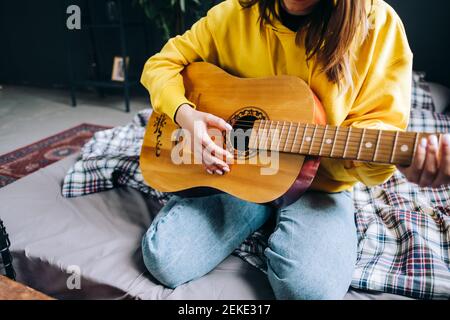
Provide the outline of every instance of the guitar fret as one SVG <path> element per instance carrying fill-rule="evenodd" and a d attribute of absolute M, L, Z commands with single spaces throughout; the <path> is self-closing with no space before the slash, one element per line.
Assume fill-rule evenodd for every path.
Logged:
<path fill-rule="evenodd" d="M 258 147 L 259 147 L 258 149 L 262 150 L 263 148 L 263 136 L 264 130 L 266 123 L 262 121 L 261 120 L 261 124 L 263 125 L 262 129 L 260 124 L 258 131 Z"/>
<path fill-rule="evenodd" d="M 257 120 L 254 124 L 252 133 L 248 142 L 249 149 L 256 149 L 289 153 L 297 153 L 303 155 L 312 155 L 322 157 L 369 162 L 406 165 L 410 164 L 421 138 L 428 135 L 422 133 L 379 130 L 372 129 L 313 124 L 303 124 L 286 121 Z"/>
<path fill-rule="evenodd" d="M 250 137 L 249 145 L 249 149 L 257 149 L 257 145 L 256 145 L 259 129 L 260 131 L 260 127 L 261 123 L 259 122 L 255 122 L 253 126 L 253 128 Z"/>
<path fill-rule="evenodd" d="M 271 121 L 269 127 L 268 138 L 268 142 L 270 142 L 270 146 L 268 145 L 267 144 L 268 150 L 272 150 L 273 146 L 273 136 L 274 130 L 272 129 L 272 125 L 275 123 Z"/>
<path fill-rule="evenodd" d="M 397 147 L 398 137 L 399 135 L 399 131 L 397 131 L 395 135 L 394 143 L 391 156 L 390 161 L 390 163 L 394 163 L 394 159 Z"/>
<path fill-rule="evenodd" d="M 277 121 L 277 128 L 275 132 L 277 141 L 277 147 L 276 151 L 279 152 L 281 151 L 280 147 L 281 147 L 282 140 L 284 132 L 285 127 L 284 126 L 284 121 L 282 125 L 281 122 Z M 281 133 L 279 127 L 281 124 Z"/>
<path fill-rule="evenodd" d="M 350 128 L 348 129 L 346 138 L 343 154 L 343 156 L 341 157 L 345 158 L 346 156 L 347 151 L 348 147 L 349 139 L 352 131 L 352 127 L 348 127 Z"/>
<path fill-rule="evenodd" d="M 289 125 L 288 136 L 287 134 L 285 145 L 283 149 L 284 152 L 288 152 L 286 151 L 287 143 L 288 143 L 291 132 L 292 127 L 292 123 L 291 121 Z"/>
<path fill-rule="evenodd" d="M 276 135 L 278 139 L 277 147 L 276 151 L 281 151 L 280 148 L 281 142 L 283 137 L 284 129 L 285 129 L 284 122 L 283 123 L 281 133 L 282 134 L 278 135 L 279 130 L 278 126 L 279 128 L 280 123 L 281 122 L 277 121 L 277 127 L 275 132 L 277 135 Z"/>
<path fill-rule="evenodd" d="M 376 145 L 372 161 L 376 161 L 377 156 L 379 147 L 380 140 L 382 132 L 382 130 L 379 130 L 378 133 L 376 144 Z"/>
<path fill-rule="evenodd" d="M 281 133 L 276 137 L 279 137 L 278 144 L 277 152 L 281 152 L 281 147 L 283 140 L 285 126 L 284 125 L 285 122 L 283 120 L 283 124 L 281 124 Z M 277 134 L 279 130 L 280 129 L 278 129 Z"/>
<path fill-rule="evenodd" d="M 275 122 L 274 120 L 273 125 L 274 123 L 274 127 L 270 132 L 270 139 L 271 143 L 270 148 L 269 150 L 273 151 L 275 146 L 276 147 L 278 148 L 278 144 L 275 140 L 276 138 L 275 134 L 278 132 L 278 128 L 279 122 L 277 121 Z"/>
<path fill-rule="evenodd" d="M 311 140 L 310 146 L 308 151 L 308 155 L 311 155 L 312 148 L 314 143 L 315 136 L 317 129 L 318 125 L 315 125 L 312 135 Z"/>
<path fill-rule="evenodd" d="M 416 151 L 416 150 L 418 143 L 420 134 L 417 132 L 416 134 L 415 132 L 415 137 L 413 149 L 413 156 L 414 154 Z"/>
<path fill-rule="evenodd" d="M 280 147 L 282 146 L 281 145 L 286 134 L 285 131 L 286 130 L 287 132 L 287 128 L 286 121 L 283 121 L 281 134 L 280 137 L 280 143 L 279 141 Z M 287 141 L 287 137 L 284 141 L 284 145 L 283 148 L 280 148 L 277 150 L 283 153 L 286 146 Z"/>
<path fill-rule="evenodd" d="M 322 153 L 322 155 L 326 157 L 328 156 L 329 157 L 331 153 L 335 134 L 336 127 L 334 126 L 328 126 L 327 130 L 327 134 L 325 140 L 325 144 Z"/>
<path fill-rule="evenodd" d="M 341 127 L 336 127 L 335 135 L 333 141 L 332 147 L 330 155 L 330 157 L 334 157 L 333 156 L 334 151 L 337 138 L 339 132 L 339 128 Z"/>
<path fill-rule="evenodd" d="M 357 160 L 360 160 L 360 154 L 361 152 L 362 144 L 364 141 L 365 136 L 366 132 L 366 128 L 364 128 L 363 131 L 359 145 L 358 151 Z"/>
<path fill-rule="evenodd" d="M 345 148 L 345 154 L 342 156 L 346 158 L 344 159 L 356 159 L 358 151 L 357 148 L 358 144 L 360 141 L 362 130 L 357 128 L 351 127 L 346 128 L 349 130 L 347 139 L 343 141 L 346 143 Z"/>
<path fill-rule="evenodd" d="M 322 153 L 325 139 L 326 139 L 328 129 L 328 125 L 326 125 L 325 128 L 324 134 L 322 138 L 319 151 L 318 155 L 320 156 Z"/>
<path fill-rule="evenodd" d="M 263 132 L 263 136 L 261 140 L 262 149 L 264 150 L 268 150 L 268 148 L 269 132 L 266 127 L 269 122 L 267 121 L 264 122 Z M 269 129 L 270 131 L 270 126 Z M 266 138 L 265 140 L 263 139 Z"/>
<path fill-rule="evenodd" d="M 277 133 L 276 137 L 278 138 L 277 144 L 277 148 L 276 151 L 280 152 L 281 150 L 281 146 L 284 133 L 285 128 L 284 125 L 284 120 L 283 123 L 281 125 L 281 133 L 279 134 L 278 135 L 279 131 L 280 122 L 277 122 L 277 128 L 276 133 Z"/>
<path fill-rule="evenodd" d="M 396 148 L 395 155 L 393 161 L 395 164 L 408 165 L 410 164 L 414 155 L 415 150 L 415 146 L 417 142 L 417 133 L 409 132 L 399 132 L 399 136 Z"/>
<path fill-rule="evenodd" d="M 306 132 L 307 134 L 308 124 L 306 124 L 304 129 L 303 134 L 301 141 L 301 143 L 299 151 L 300 155 L 302 153 L 303 145 L 305 138 Z"/>
<path fill-rule="evenodd" d="M 300 124 L 297 124 L 297 128 L 296 131 L 292 145 L 291 151 L 292 153 L 297 142 L 299 127 L 300 129 Z"/>

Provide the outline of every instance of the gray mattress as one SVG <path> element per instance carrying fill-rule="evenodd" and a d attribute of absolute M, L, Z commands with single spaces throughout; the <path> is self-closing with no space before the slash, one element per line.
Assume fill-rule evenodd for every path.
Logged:
<path fill-rule="evenodd" d="M 18 280 L 56 298 L 65 299 L 241 299 L 273 299 L 272 291 L 264 274 L 236 257 L 231 255 L 214 270 L 202 278 L 183 285 L 173 290 L 164 287 L 157 283 L 146 270 L 141 257 L 140 240 L 157 212 L 157 205 L 138 191 L 131 189 L 119 189 L 78 198 L 66 199 L 61 196 L 60 188 L 64 176 L 69 167 L 74 163 L 76 157 L 70 157 L 22 179 L 0 190 L 0 216 L 4 221 L 12 243 L 11 249 Z M 345 299 L 404 299 L 406 298 L 388 294 L 363 292 L 350 290 Z M 69 289 L 66 282 L 74 278 L 72 270 L 81 270 L 81 289 Z"/>

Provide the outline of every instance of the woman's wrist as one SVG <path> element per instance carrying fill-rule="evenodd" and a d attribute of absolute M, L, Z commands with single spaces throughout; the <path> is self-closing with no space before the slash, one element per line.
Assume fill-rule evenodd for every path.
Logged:
<path fill-rule="evenodd" d="M 191 105 L 187 104 L 183 104 L 179 106 L 175 114 L 174 119 L 175 123 L 181 127 L 183 126 L 184 120 L 185 119 L 189 117 L 189 116 L 194 110 Z"/>

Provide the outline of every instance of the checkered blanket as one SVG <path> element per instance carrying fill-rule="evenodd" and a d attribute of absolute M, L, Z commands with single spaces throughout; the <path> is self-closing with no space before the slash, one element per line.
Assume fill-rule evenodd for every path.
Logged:
<path fill-rule="evenodd" d="M 352 283 L 352 287 L 359 289 L 379 291 L 399 294 L 421 299 L 450 299 L 450 187 L 443 187 L 439 189 L 421 188 L 408 182 L 398 171 L 387 183 L 374 188 L 368 188 L 361 184 L 354 186 L 354 199 L 359 243 L 358 248 L 358 256 Z M 148 109 L 138 113 L 130 124 L 99 132 L 85 145 L 81 153 L 81 157 L 70 170 L 65 178 L 62 190 L 63 196 L 74 197 L 110 189 L 121 186 L 129 186 L 137 189 L 158 200 L 161 205 L 165 204 L 170 196 L 151 189 L 145 184 L 139 166 L 139 156 L 146 124 L 152 110 Z M 234 253 L 265 273 L 266 267 L 264 253 L 270 231 L 263 228 L 251 235 Z M 418 108 L 412 110 L 410 127 L 410 131 L 450 132 L 450 118 L 430 111 Z"/>

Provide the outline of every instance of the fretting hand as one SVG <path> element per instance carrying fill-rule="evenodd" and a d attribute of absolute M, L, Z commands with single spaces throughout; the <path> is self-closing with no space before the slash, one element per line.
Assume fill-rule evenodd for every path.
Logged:
<path fill-rule="evenodd" d="M 413 162 L 409 168 L 398 166 L 398 170 L 403 173 L 410 182 L 415 183 L 422 187 L 431 187 L 436 188 L 441 186 L 450 184 L 450 135 L 448 133 L 442 137 L 441 145 L 439 146 L 438 138 L 434 135 L 428 137 L 428 139 L 424 138 L 421 140 L 417 149 Z"/>

